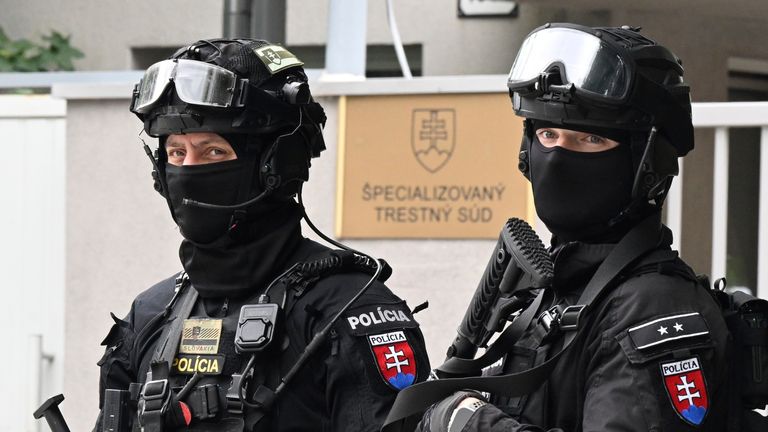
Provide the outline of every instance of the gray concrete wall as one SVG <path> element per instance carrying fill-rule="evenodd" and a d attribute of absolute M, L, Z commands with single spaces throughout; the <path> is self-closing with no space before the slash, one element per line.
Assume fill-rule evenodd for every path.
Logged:
<path fill-rule="evenodd" d="M 508 73 L 521 40 L 530 30 L 538 25 L 538 7 L 523 7 L 518 18 L 472 19 L 458 19 L 457 14 L 457 2 L 441 0 L 393 0 L 397 23 L 403 44 L 421 44 L 423 48 L 423 75 L 485 74 Z M 325 44 L 327 23 L 327 1 L 310 2 L 294 0 L 288 2 L 287 17 L 287 44 L 320 45 Z M 385 1 L 370 1 L 368 5 L 367 34 L 367 44 L 392 44 L 392 38 L 388 25 Z"/>
<path fill-rule="evenodd" d="M 103 347 L 98 346 L 112 325 L 109 311 L 121 318 L 128 313 L 132 300 L 138 293 L 182 268 L 176 255 L 180 237 L 163 199 L 152 188 L 150 163 L 142 149 L 138 134 L 141 129 L 139 122 L 127 109 L 128 100 L 68 101 L 67 138 L 66 285 L 65 366 L 64 393 L 67 399 L 62 407 L 72 430 L 90 430 L 96 417 L 98 402 L 98 367 L 95 363 L 103 353 Z"/>
<path fill-rule="evenodd" d="M 71 44 L 85 53 L 85 58 L 74 61 L 77 70 L 123 70 L 132 68 L 131 48 L 156 46 L 177 47 L 202 38 L 220 37 L 222 33 L 223 0 L 67 0 L 63 1 L 45 0 L 0 0 L 0 25 L 11 38 L 26 38 L 38 40 L 41 34 L 48 34 L 52 29 L 71 36 Z"/>

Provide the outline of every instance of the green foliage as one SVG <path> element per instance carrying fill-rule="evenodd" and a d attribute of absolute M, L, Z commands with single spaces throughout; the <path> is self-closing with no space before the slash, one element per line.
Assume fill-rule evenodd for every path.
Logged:
<path fill-rule="evenodd" d="M 0 27 L 0 72 L 31 72 L 54 71 L 69 71 L 74 70 L 73 60 L 84 56 L 82 52 L 70 45 L 70 36 L 65 36 L 58 32 L 52 30 L 50 35 L 42 35 L 43 43 L 38 44 L 26 39 L 11 40 Z"/>

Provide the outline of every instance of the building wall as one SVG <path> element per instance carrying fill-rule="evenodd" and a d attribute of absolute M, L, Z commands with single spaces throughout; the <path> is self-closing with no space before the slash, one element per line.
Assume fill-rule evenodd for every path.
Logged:
<path fill-rule="evenodd" d="M 52 29 L 71 36 L 71 44 L 85 53 L 85 58 L 74 61 L 77 70 L 123 70 L 132 68 L 131 47 L 177 47 L 202 38 L 220 37 L 222 33 L 223 0 L 97 0 L 68 0 L 64 1 L 42 0 L 0 0 L 0 25 L 11 38 L 27 38 L 39 40 L 40 34 L 48 34 Z"/>
<path fill-rule="evenodd" d="M 163 199 L 153 191 L 150 163 L 143 151 L 138 134 L 141 129 L 140 123 L 127 109 L 128 99 L 88 101 L 69 100 L 67 115 L 67 180 L 66 287 L 65 364 L 64 393 L 67 399 L 61 407 L 73 430 L 92 430 L 98 407 L 98 367 L 96 363 L 105 350 L 99 345 L 113 324 L 110 311 L 121 319 L 128 314 L 132 300 L 139 292 L 180 270 L 177 250 L 180 238 Z"/>

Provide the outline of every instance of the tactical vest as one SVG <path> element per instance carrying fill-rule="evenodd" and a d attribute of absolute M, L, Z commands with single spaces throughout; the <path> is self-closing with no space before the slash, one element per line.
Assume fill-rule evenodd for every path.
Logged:
<path fill-rule="evenodd" d="M 136 402 L 138 421 L 133 421 L 133 431 L 142 428 L 146 432 L 168 431 L 180 427 L 193 431 L 219 431 L 236 432 L 269 430 L 269 423 L 266 419 L 280 391 L 329 334 L 318 334 L 294 364 L 281 364 L 283 353 L 288 346 L 288 337 L 281 327 L 285 317 L 290 316 L 298 300 L 322 278 L 339 273 L 362 272 L 374 275 L 383 283 L 392 272 L 384 261 L 377 275 L 377 264 L 369 258 L 346 251 L 327 251 L 315 259 L 297 263 L 273 281 L 265 292 L 238 302 L 225 302 L 220 312 L 209 317 L 185 274 L 177 279 L 176 293 L 166 309 L 167 316 L 172 318 L 162 331 L 157 343 L 145 383 L 131 385 L 130 395 Z M 324 330 L 333 326 L 331 321 Z"/>

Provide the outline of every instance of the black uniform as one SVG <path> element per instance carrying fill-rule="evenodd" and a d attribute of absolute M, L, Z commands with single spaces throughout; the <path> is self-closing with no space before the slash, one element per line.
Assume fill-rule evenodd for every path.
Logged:
<path fill-rule="evenodd" d="M 669 248 L 667 243 L 638 262 L 595 306 L 572 346 L 561 358 L 548 381 L 536 392 L 520 398 L 491 397 L 491 404 L 481 407 L 470 419 L 464 431 L 648 431 L 723 430 L 726 410 L 726 349 L 728 333 L 718 306 L 705 288 L 697 283 L 694 274 Z M 554 249 L 555 277 L 553 291 L 546 297 L 540 312 L 556 304 L 576 304 L 586 284 L 615 245 L 568 242 Z M 486 370 L 487 375 L 517 372 L 539 364 L 561 349 L 562 337 L 542 341 L 535 321 L 500 365 Z"/>
<path fill-rule="evenodd" d="M 305 365 L 281 394 L 267 418 L 257 424 L 257 430 L 292 431 L 373 431 L 378 429 L 399 389 L 428 377 L 429 365 L 422 335 L 408 307 L 382 283 L 376 282 L 338 321 L 320 350 Z M 359 272 L 329 275 L 310 285 L 298 296 L 292 290 L 286 308 L 285 339 L 275 354 L 264 357 L 256 361 L 256 379 L 274 390 L 280 379 L 292 366 L 312 339 L 360 289 L 370 279 L 369 275 Z M 125 320 L 115 319 L 116 324 L 103 343 L 108 349 L 99 364 L 101 368 L 100 394 L 107 388 L 127 389 L 132 382 L 145 382 L 149 364 L 163 328 L 170 320 L 149 328 L 148 323 L 160 313 L 173 296 L 175 276 L 161 282 L 138 296 Z M 242 304 L 255 303 L 255 292 L 253 298 L 229 299 L 199 299 L 190 317 L 223 318 L 219 353 L 225 357 L 220 375 L 207 376 L 197 384 L 195 392 L 185 400 L 194 414 L 191 430 L 222 430 L 222 419 L 239 416 L 227 411 L 225 395 L 232 375 L 242 369 L 249 357 L 235 354 L 233 343 L 239 309 Z M 322 255 L 328 248 L 303 238 L 284 267 Z M 218 409 L 213 418 L 201 421 L 201 389 L 208 384 L 218 385 Z M 174 379 L 182 384 L 190 375 Z M 246 407 L 246 425 L 249 411 Z"/>

